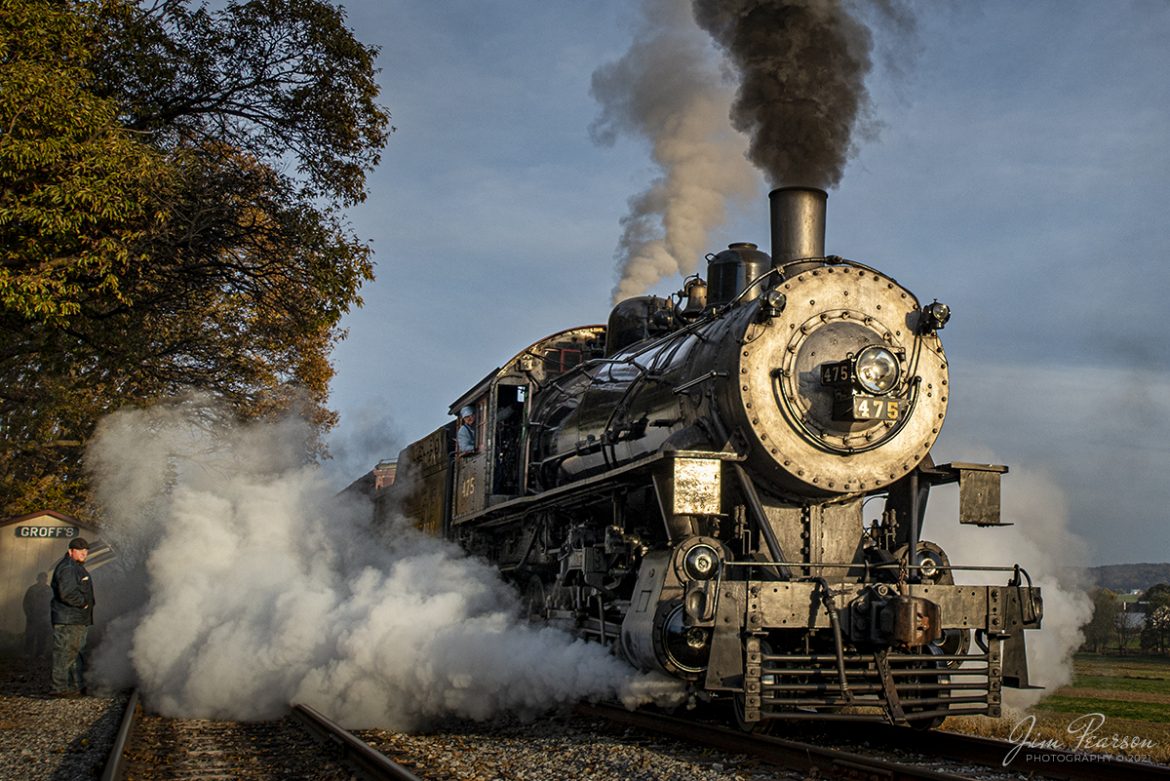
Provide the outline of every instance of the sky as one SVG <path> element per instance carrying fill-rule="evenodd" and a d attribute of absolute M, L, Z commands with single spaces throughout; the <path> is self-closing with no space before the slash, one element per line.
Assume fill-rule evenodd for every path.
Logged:
<path fill-rule="evenodd" d="M 1011 518 L 1011 480 L 1043 484 L 1044 508 L 1067 515 L 1067 528 L 1083 540 L 1088 565 L 1170 560 L 1170 345 L 1165 318 L 1170 287 L 1170 150 L 1170 3 L 1159 0 L 989 2 L 914 4 L 915 34 L 895 39 L 875 30 L 875 65 L 867 80 L 873 119 L 828 201 L 826 250 L 882 269 L 923 299 L 949 303 L 954 316 L 941 335 L 950 358 L 953 394 L 934 460 L 1006 463 L 1005 515 Z M 513 0 L 351 0 L 344 5 L 359 40 L 380 47 L 382 97 L 396 127 L 362 204 L 348 214 L 355 232 L 374 247 L 377 279 L 363 289 L 364 306 L 345 317 L 348 338 L 335 349 L 331 405 L 342 417 L 331 439 L 336 479 L 346 482 L 447 421 L 447 408 L 463 392 L 531 342 L 567 327 L 606 322 L 617 275 L 614 255 L 629 202 L 659 175 L 646 141 L 625 135 L 608 147 L 593 142 L 589 130 L 601 111 L 589 88 L 594 71 L 626 53 L 639 22 L 638 4 L 629 0 L 517 2 Z M 757 196 L 731 204 L 724 224 L 709 233 L 706 251 L 717 252 L 735 240 L 768 245 L 767 184 L 760 175 Z M 682 286 L 679 277 L 665 279 L 650 292 L 666 295 Z"/>

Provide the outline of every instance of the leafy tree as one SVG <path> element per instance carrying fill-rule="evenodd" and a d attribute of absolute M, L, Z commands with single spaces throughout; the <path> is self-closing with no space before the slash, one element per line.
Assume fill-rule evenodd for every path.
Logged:
<path fill-rule="evenodd" d="M 1132 610 L 1133 603 L 1121 604 L 1121 608 L 1114 617 L 1113 632 L 1117 645 L 1118 655 L 1125 655 L 1126 651 L 1134 637 L 1138 635 L 1141 625 L 1139 621 L 1139 614 Z"/>
<path fill-rule="evenodd" d="M 0 164 L 10 158 L 29 162 L 1 174 L 0 235 L 5 255 L 0 287 L 0 428 L 0 498 L 10 513 L 51 506 L 85 515 L 86 483 L 79 464 L 83 446 L 100 416 L 124 404 L 142 404 L 194 390 L 210 392 L 249 418 L 298 406 L 324 429 L 335 421 L 325 405 L 339 320 L 359 300 L 360 285 L 373 276 L 368 246 L 354 236 L 340 210 L 365 198 L 365 174 L 375 165 L 390 128 L 377 98 L 372 49 L 359 43 L 345 26 L 343 12 L 325 0 L 250 0 L 212 11 L 183 0 L 0 0 L 6 13 L 0 35 Z M 42 86 L 24 91 L 32 107 L 9 95 L 8 84 L 30 80 Z"/>
<path fill-rule="evenodd" d="M 1141 645 L 1143 649 L 1164 653 L 1170 645 L 1170 584 L 1160 583 L 1147 590 L 1143 595 L 1143 600 L 1146 604 L 1146 622 L 1141 634 Z"/>
<path fill-rule="evenodd" d="M 134 245 L 149 227 L 153 196 L 168 185 L 159 154 L 118 123 L 116 102 L 90 92 L 93 34 L 79 14 L 63 3 L 0 0 L 0 191 L 4 195 L 0 204 L 0 299 L 6 312 L 31 320 L 58 320 L 80 312 L 82 299 L 96 294 L 119 300 L 119 278 L 134 260 Z"/>
<path fill-rule="evenodd" d="M 1082 628 L 1085 636 L 1084 647 L 1095 653 L 1100 653 L 1101 649 L 1108 644 L 1114 633 L 1115 621 L 1119 612 L 1120 606 L 1116 594 L 1110 590 L 1098 588 L 1092 591 L 1090 595 L 1093 603 L 1093 612 L 1091 620 Z"/>

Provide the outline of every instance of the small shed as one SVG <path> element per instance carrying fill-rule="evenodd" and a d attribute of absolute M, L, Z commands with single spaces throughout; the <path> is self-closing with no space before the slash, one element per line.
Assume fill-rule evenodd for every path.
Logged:
<path fill-rule="evenodd" d="M 20 636 L 25 632 L 24 596 L 29 587 L 37 583 L 37 573 L 46 572 L 51 579 L 53 569 L 64 554 L 71 539 L 82 535 L 89 541 L 91 560 L 98 546 L 98 531 L 92 526 L 55 511 L 43 511 L 0 520 L 0 637 Z M 93 568 L 87 561 L 87 568 Z"/>

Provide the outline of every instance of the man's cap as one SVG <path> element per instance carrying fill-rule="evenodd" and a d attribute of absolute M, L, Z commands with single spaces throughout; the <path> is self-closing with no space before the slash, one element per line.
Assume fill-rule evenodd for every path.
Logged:
<path fill-rule="evenodd" d="M 89 544 L 87 540 L 81 537 L 77 537 L 72 540 L 69 545 L 69 549 L 83 549 L 88 550 Z"/>
<path fill-rule="evenodd" d="M 462 417 L 475 416 L 475 411 L 472 406 L 464 406 L 461 410 L 460 416 Z"/>

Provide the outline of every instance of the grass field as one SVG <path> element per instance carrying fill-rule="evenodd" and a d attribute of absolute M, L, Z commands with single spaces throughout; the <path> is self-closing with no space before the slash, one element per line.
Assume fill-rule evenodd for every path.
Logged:
<path fill-rule="evenodd" d="M 1074 658 L 1074 679 L 1070 685 L 1053 691 L 1028 710 L 1007 712 L 1001 719 L 957 718 L 947 720 L 944 729 L 1006 739 L 1037 741 L 1055 741 L 1066 748 L 1084 752 L 1119 754 L 1170 765 L 1170 658 L 1141 656 L 1115 657 L 1080 654 Z"/>

